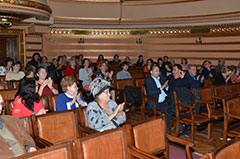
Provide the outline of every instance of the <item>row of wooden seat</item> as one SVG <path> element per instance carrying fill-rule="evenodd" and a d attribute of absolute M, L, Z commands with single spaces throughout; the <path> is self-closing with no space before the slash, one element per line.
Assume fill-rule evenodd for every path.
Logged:
<path fill-rule="evenodd" d="M 133 125 L 128 124 L 120 128 L 103 132 L 94 133 L 84 137 L 74 137 L 75 128 L 70 130 L 69 121 L 73 123 L 71 115 L 66 114 L 67 112 L 62 112 L 54 115 L 43 115 L 36 117 L 39 123 L 37 128 L 42 129 L 43 133 L 40 135 L 34 137 L 42 138 L 54 143 L 48 147 L 32 153 L 26 154 L 22 156 L 16 157 L 16 159 L 21 158 L 34 158 L 39 157 L 49 159 L 52 155 L 55 158 L 60 158 L 91 159 L 95 159 L 130 158 L 134 157 L 143 159 L 144 158 L 160 159 L 154 155 L 162 154 L 160 158 L 163 158 L 169 159 L 169 141 L 175 142 L 185 146 L 186 154 L 187 158 L 190 159 L 192 158 L 190 148 L 194 146 L 194 144 L 185 140 L 167 134 L 166 120 L 164 115 L 146 120 Z M 64 142 L 58 140 L 59 136 L 65 136 Z M 52 129 L 59 132 L 54 132 L 54 134 L 49 134 L 54 131 Z M 60 125 L 64 130 L 60 130 Z M 74 112 L 74 110 L 67 113 Z M 44 131 L 43 129 L 49 129 Z M 66 126 L 64 127 L 64 123 Z M 67 132 L 63 131 L 67 130 Z"/>

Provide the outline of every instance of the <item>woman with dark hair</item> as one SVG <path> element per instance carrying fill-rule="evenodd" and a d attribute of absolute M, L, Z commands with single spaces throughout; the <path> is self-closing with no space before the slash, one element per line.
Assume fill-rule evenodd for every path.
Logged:
<path fill-rule="evenodd" d="M 146 66 L 144 66 L 144 71 L 142 72 L 147 73 L 148 73 L 151 67 L 152 67 L 153 61 L 152 59 L 148 59 L 146 63 Z"/>
<path fill-rule="evenodd" d="M 181 64 L 183 71 L 187 71 L 188 69 L 188 60 L 186 58 L 182 58 L 181 60 Z"/>
<path fill-rule="evenodd" d="M 135 65 L 138 66 L 143 66 L 144 65 L 143 56 L 144 55 L 139 55 L 138 58 L 138 60 Z"/>
<path fill-rule="evenodd" d="M 112 64 L 116 64 L 116 65 L 121 63 L 121 59 L 120 61 L 119 56 L 118 54 L 115 54 L 111 63 Z"/>
<path fill-rule="evenodd" d="M 204 61 L 203 64 L 202 68 L 203 67 L 201 74 L 202 75 L 203 75 L 205 79 L 211 78 L 215 78 L 216 73 L 214 69 L 211 68 L 212 64 L 211 61 Z"/>
<path fill-rule="evenodd" d="M 60 71 L 65 69 L 66 68 L 63 62 L 63 56 L 58 56 L 57 58 L 57 62 L 58 64 L 57 69 L 60 70 Z"/>
<path fill-rule="evenodd" d="M 3 66 L 0 66 L 0 75 L 6 75 L 7 73 L 12 71 L 12 66 L 14 62 L 13 59 L 8 57 L 8 59 L 7 57 L 3 64 Z"/>
<path fill-rule="evenodd" d="M 34 115 L 38 115 L 45 114 L 46 112 L 42 102 L 37 92 L 36 91 L 36 82 L 34 78 L 23 78 L 20 82 L 18 92 L 17 91 L 16 97 L 13 104 L 12 115 L 20 118 L 23 117 Z"/>
<path fill-rule="evenodd" d="M 158 58 L 157 63 L 158 66 L 160 70 L 161 72 L 163 68 L 163 59 L 162 58 Z"/>
<path fill-rule="evenodd" d="M 103 60 L 104 62 L 104 57 L 101 53 L 98 57 L 98 60 L 96 62 L 96 66 L 98 66 Z"/>
<path fill-rule="evenodd" d="M 84 90 L 90 91 L 89 86 L 92 80 L 92 77 L 93 73 L 92 68 L 88 67 L 90 66 L 90 60 L 86 58 L 84 59 L 83 60 L 83 64 L 84 68 L 80 69 L 79 72 L 79 80 L 83 81 L 82 82 L 82 85 Z"/>
<path fill-rule="evenodd" d="M 37 91 L 40 97 L 48 95 L 58 94 L 58 91 L 53 81 L 50 76 L 47 80 L 47 71 L 45 67 L 39 67 L 38 71 L 37 72 L 38 79 L 37 84 L 38 91 L 37 89 Z"/>
<path fill-rule="evenodd" d="M 224 66 L 221 71 L 222 72 L 216 75 L 214 84 L 217 85 L 223 85 L 229 83 L 231 83 L 231 78 L 233 74 L 232 69 L 231 71 L 231 67 L 227 66 Z"/>
<path fill-rule="evenodd" d="M 36 68 L 38 68 L 39 65 L 41 60 L 40 61 L 41 57 L 40 54 L 36 52 L 36 54 L 35 52 L 32 56 L 32 60 L 28 62 L 30 64 Z"/>
<path fill-rule="evenodd" d="M 164 66 L 164 69 L 162 71 L 162 75 L 165 77 L 167 77 L 171 75 L 172 73 L 172 67 L 173 67 L 171 63 L 170 62 L 166 62 Z"/>
<path fill-rule="evenodd" d="M 49 62 L 48 64 L 48 59 L 45 55 L 42 59 L 42 61 L 40 65 L 38 66 L 41 67 L 45 67 L 46 68 L 50 66 Z"/>

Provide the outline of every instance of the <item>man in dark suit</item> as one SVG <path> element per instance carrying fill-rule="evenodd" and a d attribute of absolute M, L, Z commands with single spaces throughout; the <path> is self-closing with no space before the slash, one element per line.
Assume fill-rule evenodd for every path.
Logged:
<path fill-rule="evenodd" d="M 164 77 L 160 75 L 159 67 L 155 65 L 153 65 L 150 70 L 150 73 L 148 77 L 146 78 L 145 83 L 146 90 L 148 95 L 154 97 L 158 99 L 156 102 L 157 108 L 157 110 L 166 114 L 168 131 L 169 133 L 170 131 L 171 115 L 167 112 L 169 112 L 169 107 L 166 101 L 165 100 L 167 96 L 166 89 L 168 89 L 168 81 L 165 81 Z M 153 110 L 153 105 L 152 100 L 149 99 L 147 103 L 147 109 Z"/>

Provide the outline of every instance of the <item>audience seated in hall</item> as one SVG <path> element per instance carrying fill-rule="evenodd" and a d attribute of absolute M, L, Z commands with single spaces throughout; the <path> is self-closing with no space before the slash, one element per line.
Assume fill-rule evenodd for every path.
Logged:
<path fill-rule="evenodd" d="M 70 76 L 66 76 L 62 79 L 61 84 L 61 85 L 63 92 L 64 93 L 59 94 L 58 97 L 56 105 L 56 110 L 59 111 L 69 110 L 83 106 L 86 106 L 87 104 L 85 100 L 83 99 L 78 91 L 78 88 L 76 83 L 76 79 Z"/>
<path fill-rule="evenodd" d="M 219 58 L 221 59 L 218 59 L 218 64 L 215 68 L 215 72 L 217 73 L 221 73 L 222 69 L 225 65 L 225 60 L 223 58 Z"/>
<path fill-rule="evenodd" d="M 69 65 L 66 67 L 65 72 L 65 76 L 70 76 L 74 78 L 76 78 L 76 74 L 77 76 L 79 72 L 79 69 L 76 65 L 75 57 L 72 57 L 69 62 Z"/>
<path fill-rule="evenodd" d="M 146 62 L 146 66 L 144 66 L 144 70 L 143 71 L 144 73 L 148 73 L 153 64 L 153 60 L 152 59 L 148 59 Z"/>
<path fill-rule="evenodd" d="M 237 68 L 233 65 L 230 66 L 232 71 L 231 82 L 232 84 L 239 83 L 240 83 L 240 77 L 238 76 L 237 75 L 236 70 L 237 72 Z"/>
<path fill-rule="evenodd" d="M 76 65 L 79 69 L 83 67 L 83 61 L 84 57 L 81 53 L 78 57 L 76 54 L 75 58 L 76 56 Z"/>
<path fill-rule="evenodd" d="M 203 75 L 205 79 L 211 78 L 215 78 L 216 73 L 214 69 L 211 68 L 212 64 L 211 61 L 204 61 L 203 64 L 202 68 L 201 75 Z"/>
<path fill-rule="evenodd" d="M 115 54 L 112 61 L 111 60 L 111 64 L 120 64 L 121 62 L 120 58 L 119 60 L 119 55 Z"/>
<path fill-rule="evenodd" d="M 181 60 L 181 64 L 183 71 L 187 71 L 188 69 L 188 60 L 186 58 L 182 58 Z"/>
<path fill-rule="evenodd" d="M 19 71 L 21 70 L 21 64 L 18 60 L 17 62 L 14 62 L 13 67 L 13 68 L 12 72 L 8 72 L 6 75 L 6 81 L 17 80 L 18 80 L 22 79 L 25 75 L 23 71 Z"/>
<path fill-rule="evenodd" d="M 1 115 L 2 110 L 4 102 L 2 97 L 0 94 L 0 146 L 0 158 L 5 159 L 10 158 L 24 154 L 30 152 L 36 151 L 35 144 L 33 140 L 29 134 L 27 133 L 22 125 L 21 120 L 16 117 L 8 115 Z"/>
<path fill-rule="evenodd" d="M 124 61 L 121 65 L 122 69 L 121 71 L 117 73 L 116 78 L 117 80 L 122 79 L 126 79 L 131 78 L 131 74 L 128 72 L 128 68 L 129 68 L 128 62 Z"/>
<path fill-rule="evenodd" d="M 124 110 L 123 112 L 124 104 L 124 103 L 118 105 L 115 101 L 110 99 L 111 93 L 110 95 L 110 91 L 112 88 L 111 83 L 101 78 L 97 78 L 92 81 L 90 85 L 90 89 L 92 94 L 95 99 L 94 101 L 88 104 L 87 111 L 87 118 L 89 127 L 96 130 L 101 132 L 107 130 L 114 129 L 118 127 L 122 124 L 126 122 L 126 116 Z"/>
<path fill-rule="evenodd" d="M 144 64 L 143 55 L 139 55 L 138 57 L 138 61 L 134 64 L 137 66 L 144 66 Z"/>
<path fill-rule="evenodd" d="M 185 77 L 186 77 L 189 83 L 189 87 L 193 89 L 195 97 L 195 99 L 196 99 L 200 100 L 201 98 L 200 93 L 198 89 L 199 87 L 203 86 L 204 78 L 204 76 L 197 75 L 196 72 L 197 74 L 197 69 L 195 65 L 188 65 L 188 73 L 186 73 Z M 200 103 L 196 103 L 196 112 L 199 113 L 200 109 Z"/>
<path fill-rule="evenodd" d="M 65 63 L 63 61 L 63 56 L 58 56 L 57 59 L 57 64 L 58 62 L 57 68 L 59 71 L 60 73 L 61 71 L 66 69 L 67 65 L 65 65 Z"/>
<path fill-rule="evenodd" d="M 45 114 L 46 112 L 44 108 L 43 103 L 38 94 L 37 92 L 36 94 L 36 82 L 34 78 L 23 78 L 20 82 L 18 91 L 16 95 L 16 97 L 13 104 L 12 115 L 20 118 L 23 117 L 30 116 L 35 114 L 38 115 Z"/>
<path fill-rule="evenodd" d="M 91 67 L 90 66 L 90 60 L 86 58 L 84 58 L 82 63 L 84 67 L 85 68 L 80 69 L 79 72 L 79 81 L 80 79 L 82 81 L 82 85 L 84 90 L 90 91 L 89 86 L 92 80 L 93 71 Z"/>
<path fill-rule="evenodd" d="M 163 59 L 162 58 L 158 58 L 157 63 L 158 66 L 160 70 L 160 73 L 163 69 Z"/>
<path fill-rule="evenodd" d="M 98 58 L 96 62 L 96 66 L 98 66 L 103 60 L 104 62 L 104 57 L 101 53 L 99 56 L 98 54 Z"/>
<path fill-rule="evenodd" d="M 158 100 L 156 101 L 157 109 L 158 110 L 166 114 L 167 120 L 167 125 L 168 131 L 170 134 L 170 130 L 171 116 L 169 113 L 169 109 L 170 109 L 167 102 L 165 101 L 167 96 L 168 85 L 168 81 L 165 81 L 164 76 L 160 75 L 159 67 L 155 65 L 153 65 L 150 70 L 150 75 L 146 78 L 145 82 L 146 92 L 147 90 L 147 95 L 157 98 Z M 153 105 L 152 100 L 149 99 L 147 103 L 147 109 L 153 110 Z"/>
<path fill-rule="evenodd" d="M 113 71 L 110 71 L 109 73 L 109 69 L 108 64 L 105 60 L 101 62 L 98 66 L 98 72 L 97 77 L 101 78 L 106 80 L 112 84 L 113 76 Z M 113 89 L 111 92 L 111 96 L 114 101 L 115 98 L 115 92 Z"/>
<path fill-rule="evenodd" d="M 124 60 L 125 61 L 127 62 L 129 66 L 132 66 L 131 60 L 129 56 L 126 56 Z"/>
<path fill-rule="evenodd" d="M 36 52 L 36 54 L 35 52 L 32 56 L 32 60 L 27 63 L 31 65 L 33 66 L 37 69 L 40 63 L 40 58 L 41 58 L 40 54 Z"/>
<path fill-rule="evenodd" d="M 233 74 L 233 72 L 232 72 L 230 67 L 228 66 L 224 66 L 222 69 L 221 73 L 217 73 L 219 74 L 215 77 L 215 83 L 213 84 L 218 85 L 223 85 L 229 83 L 231 83 L 231 77 Z"/>
<path fill-rule="evenodd" d="M 173 65 L 169 62 L 167 62 L 163 65 L 164 67 L 161 72 L 162 72 L 162 75 L 166 77 L 170 76 L 172 73 L 172 67 Z"/>
<path fill-rule="evenodd" d="M 38 78 L 37 83 L 37 91 L 40 97 L 42 97 L 48 95 L 58 94 L 58 91 L 53 81 L 50 76 L 47 79 L 47 71 L 45 67 L 40 66 L 38 69 L 37 74 Z"/>
<path fill-rule="evenodd" d="M 13 59 L 8 57 L 8 58 L 5 59 L 3 65 L 4 66 L 0 66 L 0 75 L 3 76 L 7 74 L 7 73 L 12 71 L 12 66 L 14 62 Z"/>
<path fill-rule="evenodd" d="M 50 65 L 48 62 L 48 59 L 45 55 L 42 59 L 41 64 L 40 62 L 39 67 L 43 67 L 47 69 Z"/>
<path fill-rule="evenodd" d="M 62 77 L 61 71 L 58 69 L 56 68 L 58 68 L 58 64 L 57 59 L 54 58 L 52 61 L 52 63 L 48 68 L 48 76 L 51 77 L 54 83 L 57 84 L 58 88 L 59 90 L 60 88 L 60 84 Z"/>

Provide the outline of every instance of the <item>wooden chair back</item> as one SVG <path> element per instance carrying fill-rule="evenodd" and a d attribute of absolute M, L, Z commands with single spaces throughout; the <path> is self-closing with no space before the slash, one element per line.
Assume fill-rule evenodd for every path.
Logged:
<path fill-rule="evenodd" d="M 48 96 L 49 100 L 49 111 L 54 111 L 52 112 L 56 111 L 56 107 L 58 96 L 58 94 L 54 95 L 50 95 Z"/>
<path fill-rule="evenodd" d="M 72 141 L 67 143 L 60 144 L 53 146 L 38 150 L 34 152 L 29 153 L 16 157 L 12 158 L 15 159 L 74 159 L 74 150 Z"/>
<path fill-rule="evenodd" d="M 23 126 L 28 134 L 31 136 L 33 136 L 33 129 L 32 125 L 31 116 L 26 117 L 20 118 L 21 121 Z"/>
<path fill-rule="evenodd" d="M 50 105 L 49 96 L 50 95 L 46 95 L 46 96 L 41 97 L 42 103 L 43 101 L 44 108 L 48 110 L 48 112 L 51 112 L 51 110 L 49 110 Z"/>
<path fill-rule="evenodd" d="M 130 79 L 126 79 L 116 80 L 116 84 L 115 84 L 117 89 L 120 90 L 124 90 L 125 86 L 133 86 L 134 87 L 133 79 L 131 77 Z"/>
<path fill-rule="evenodd" d="M 239 159 L 240 149 L 239 150 L 240 144 L 240 138 L 235 138 L 228 142 L 226 142 L 222 144 L 217 147 L 211 152 L 204 155 L 202 159 Z"/>
<path fill-rule="evenodd" d="M 214 96 L 223 98 L 227 98 L 228 97 L 228 93 L 227 86 L 225 85 L 221 85 L 219 86 L 215 86 L 213 87 L 214 95 Z"/>
<path fill-rule="evenodd" d="M 15 98 L 16 92 L 17 94 L 17 89 L 9 89 L 5 90 L 0 90 L 0 94 L 1 94 L 4 100 L 4 101 L 9 100 L 14 100 Z"/>
<path fill-rule="evenodd" d="M 4 108 L 6 116 L 7 115 L 12 115 L 12 109 L 14 105 L 13 102 L 14 104 L 14 99 L 7 99 L 9 100 L 5 100 L 5 108 Z"/>
<path fill-rule="evenodd" d="M 102 159 L 123 159 L 123 158 L 127 159 L 129 158 L 127 150 L 127 139 L 125 130 L 125 126 L 122 127 L 117 129 L 116 129 L 93 134 L 85 137 L 81 138 L 75 140 L 75 145 L 78 159 L 91 159 L 95 158 Z"/>
<path fill-rule="evenodd" d="M 228 85 L 228 89 L 229 93 L 233 94 L 240 95 L 240 84 L 230 84 L 232 85 Z"/>
<path fill-rule="evenodd" d="M 5 75 L 1 75 L 0 78 L 0 82 L 6 81 L 5 80 Z"/>
<path fill-rule="evenodd" d="M 10 80 L 12 81 L 7 81 L 7 85 L 9 89 L 18 89 L 20 82 L 19 80 Z"/>
<path fill-rule="evenodd" d="M 213 92 L 211 87 L 202 87 L 204 88 L 200 88 L 198 89 L 200 93 L 201 99 L 207 101 L 213 102 L 212 95 L 213 97 Z"/>
<path fill-rule="evenodd" d="M 7 88 L 7 84 L 4 82 L 0 82 L 0 90 L 6 90 Z"/>
<path fill-rule="evenodd" d="M 74 109 L 74 110 L 58 112 L 54 112 L 42 115 L 36 116 L 32 116 L 33 128 L 33 130 L 34 136 L 39 137 L 51 143 L 56 144 L 71 141 L 76 138 L 80 137 L 79 126 L 79 116 L 78 109 Z"/>
<path fill-rule="evenodd" d="M 136 79 L 141 78 L 145 78 L 145 77 L 144 73 L 135 73 L 131 74 L 132 78 Z"/>
<path fill-rule="evenodd" d="M 164 157 L 165 155 L 168 159 L 169 153 L 168 147 L 169 145 L 167 137 L 167 133 L 166 120 L 165 115 L 164 115 L 148 119 L 132 125 L 129 125 L 128 130 L 129 140 L 129 144 L 135 146 L 136 148 L 153 155 L 164 153 Z"/>

